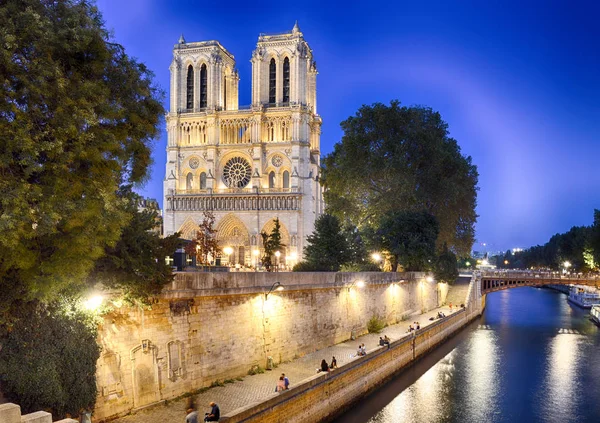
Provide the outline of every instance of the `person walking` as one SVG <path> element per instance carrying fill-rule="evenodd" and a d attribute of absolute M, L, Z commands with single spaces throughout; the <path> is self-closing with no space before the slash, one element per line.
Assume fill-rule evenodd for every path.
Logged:
<path fill-rule="evenodd" d="M 188 408 L 185 422 L 188 423 L 198 423 L 198 412 L 192 408 Z"/>

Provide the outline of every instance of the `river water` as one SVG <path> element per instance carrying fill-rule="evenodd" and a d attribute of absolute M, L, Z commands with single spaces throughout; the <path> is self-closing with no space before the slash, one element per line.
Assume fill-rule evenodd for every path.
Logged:
<path fill-rule="evenodd" d="M 567 423 L 600 422 L 600 331 L 588 318 L 589 312 L 572 305 L 566 301 L 566 295 L 552 290 L 521 287 L 489 294 L 484 315 L 458 334 L 338 418 L 335 423 L 506 422 L 536 422 Z"/>

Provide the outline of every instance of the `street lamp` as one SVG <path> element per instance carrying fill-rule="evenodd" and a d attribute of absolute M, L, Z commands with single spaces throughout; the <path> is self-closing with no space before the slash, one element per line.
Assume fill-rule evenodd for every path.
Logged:
<path fill-rule="evenodd" d="M 563 272 L 563 273 L 567 273 L 569 268 L 571 267 L 571 263 L 569 261 L 565 261 L 563 264 L 564 269 Z"/>
<path fill-rule="evenodd" d="M 347 287 L 347 289 L 349 292 L 352 287 L 356 287 L 361 289 L 365 286 L 365 282 L 361 280 L 357 280 L 359 281 L 354 281 L 352 284 Z"/>
<path fill-rule="evenodd" d="M 284 290 L 284 286 L 279 282 L 275 282 L 271 287 L 268 292 L 265 293 L 265 300 L 267 300 L 270 293 L 274 291 L 282 291 Z"/>
<path fill-rule="evenodd" d="M 255 271 L 257 271 L 258 267 L 258 258 L 260 253 L 258 249 L 255 249 L 253 252 L 253 254 L 255 258 Z"/>
<path fill-rule="evenodd" d="M 279 269 L 279 258 L 281 254 L 279 251 L 275 251 L 275 253 L 274 253 L 276 257 L 276 271 L 280 270 Z"/>
<path fill-rule="evenodd" d="M 226 255 L 227 255 L 228 259 L 228 265 L 231 266 L 231 259 L 230 257 L 233 252 L 233 248 L 232 248 L 228 246 L 223 249 L 223 250 Z"/>

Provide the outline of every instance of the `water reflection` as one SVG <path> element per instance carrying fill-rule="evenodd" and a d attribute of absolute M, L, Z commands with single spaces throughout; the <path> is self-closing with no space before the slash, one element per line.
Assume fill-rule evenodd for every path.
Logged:
<path fill-rule="evenodd" d="M 467 361 L 467 368 L 468 376 L 466 379 L 466 386 L 467 414 L 472 417 L 475 421 L 489 421 L 491 417 L 495 412 L 495 398 L 498 393 L 499 374 L 498 373 L 498 362 L 500 355 L 498 350 L 496 333 L 491 330 L 477 330 L 471 337 L 470 344 L 465 356 Z"/>
<path fill-rule="evenodd" d="M 580 344 L 583 340 L 582 335 L 566 334 L 558 334 L 551 341 L 548 348 L 546 371 L 547 377 L 540 395 L 539 403 L 542 407 L 540 414 L 544 416 L 544 420 L 550 422 L 564 422 L 571 421 L 576 414 L 575 410 L 578 405 L 578 371 L 580 348 Z"/>

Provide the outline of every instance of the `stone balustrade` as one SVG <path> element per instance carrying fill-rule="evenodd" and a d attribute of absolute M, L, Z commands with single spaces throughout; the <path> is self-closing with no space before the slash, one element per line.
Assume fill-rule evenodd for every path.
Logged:
<path fill-rule="evenodd" d="M 7 403 L 3 404 L 0 404 L 0 423 L 53 423 L 52 416 L 49 412 L 39 411 L 24 415 L 21 414 L 21 409 L 19 405 L 12 403 Z M 77 420 L 69 419 L 63 419 L 54 423 L 77 423 Z"/>

